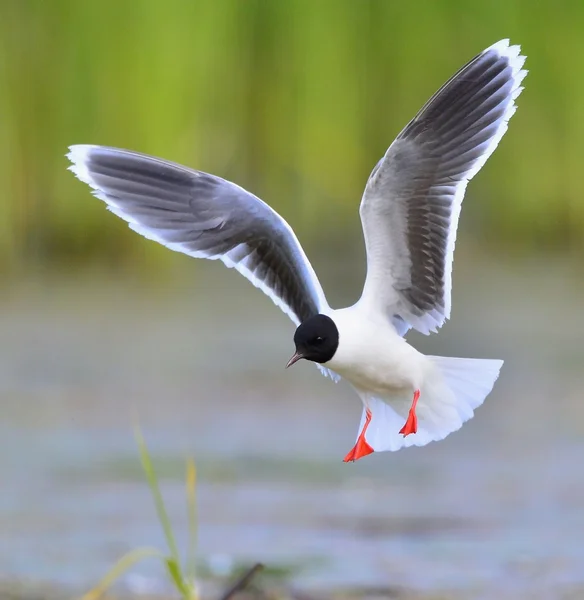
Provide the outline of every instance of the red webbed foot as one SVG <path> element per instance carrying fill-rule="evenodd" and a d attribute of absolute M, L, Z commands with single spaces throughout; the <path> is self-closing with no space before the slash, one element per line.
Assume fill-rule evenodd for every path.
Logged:
<path fill-rule="evenodd" d="M 420 396 L 420 390 L 415 390 L 412 403 L 406 422 L 402 428 L 399 433 L 404 435 L 404 437 L 408 435 L 413 434 L 417 432 L 417 422 L 416 407 L 418 400 Z"/>
<path fill-rule="evenodd" d="M 373 448 L 369 445 L 365 439 L 365 434 L 372 417 L 371 413 L 368 409 L 366 412 L 366 420 L 362 430 L 358 437 L 356 444 L 343 460 L 345 462 L 353 462 L 374 452 Z"/>

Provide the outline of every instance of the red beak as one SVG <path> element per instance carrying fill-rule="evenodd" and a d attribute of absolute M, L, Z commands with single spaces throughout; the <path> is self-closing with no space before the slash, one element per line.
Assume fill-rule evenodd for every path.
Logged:
<path fill-rule="evenodd" d="M 301 359 L 304 358 L 303 355 L 296 351 L 287 363 L 285 368 L 287 368 L 291 366 Z"/>

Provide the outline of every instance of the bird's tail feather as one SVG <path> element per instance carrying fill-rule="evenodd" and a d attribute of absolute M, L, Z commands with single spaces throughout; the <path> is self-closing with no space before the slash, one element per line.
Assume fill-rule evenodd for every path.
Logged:
<path fill-rule="evenodd" d="M 472 418 L 475 409 L 482 404 L 498 377 L 503 361 L 499 360 L 440 357 L 429 357 L 436 368 L 422 387 L 417 407 L 417 432 L 406 436 L 399 433 L 407 417 L 412 398 L 402 398 L 385 401 L 376 397 L 363 398 L 372 414 L 372 418 L 366 432 L 365 439 L 374 451 L 395 451 L 412 445 L 423 446 L 432 441 L 440 440 L 461 427 L 464 422 Z M 359 433 L 365 423 L 366 411 L 364 407 Z"/>

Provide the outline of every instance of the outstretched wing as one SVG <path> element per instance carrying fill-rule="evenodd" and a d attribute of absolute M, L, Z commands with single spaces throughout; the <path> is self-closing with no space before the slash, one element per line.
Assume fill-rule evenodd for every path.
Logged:
<path fill-rule="evenodd" d="M 409 325 L 426 334 L 436 330 L 450 316 L 451 300 L 451 269 L 459 215 L 467 183 L 480 169 L 495 149 L 507 129 L 507 123 L 516 110 L 514 101 L 522 90 L 521 83 L 527 72 L 522 69 L 525 59 L 520 53 L 520 46 L 509 46 L 509 40 L 502 40 L 487 49 L 470 61 L 437 92 L 398 136 L 374 169 L 367 183 L 361 205 L 360 212 L 366 245 L 368 270 L 362 300 L 383 311 L 406 331 Z"/>
<path fill-rule="evenodd" d="M 71 147 L 68 156 L 72 164 L 69 168 L 79 179 L 93 188 L 95 195 L 107 204 L 108 209 L 129 223 L 131 228 L 145 237 L 156 241 L 173 250 L 198 258 L 219 259 L 228 267 L 234 267 L 255 286 L 262 290 L 297 324 L 328 307 L 322 288 L 296 236 L 285 220 L 260 199 L 236 185 L 218 177 L 160 159 L 125 150 L 99 146 L 77 145 Z"/>

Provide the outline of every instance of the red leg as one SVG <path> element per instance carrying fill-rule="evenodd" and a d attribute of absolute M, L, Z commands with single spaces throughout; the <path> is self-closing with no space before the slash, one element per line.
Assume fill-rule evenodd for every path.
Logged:
<path fill-rule="evenodd" d="M 367 409 L 366 414 L 366 420 L 362 430 L 358 437 L 357 442 L 351 451 L 344 457 L 344 462 L 354 461 L 374 452 L 373 448 L 365 441 L 365 434 L 372 417 L 371 411 Z"/>
<path fill-rule="evenodd" d="M 404 437 L 410 434 L 413 434 L 417 432 L 417 424 L 416 407 L 418 400 L 420 396 L 420 391 L 416 390 L 414 393 L 412 404 L 405 424 L 399 433 L 404 434 Z"/>

